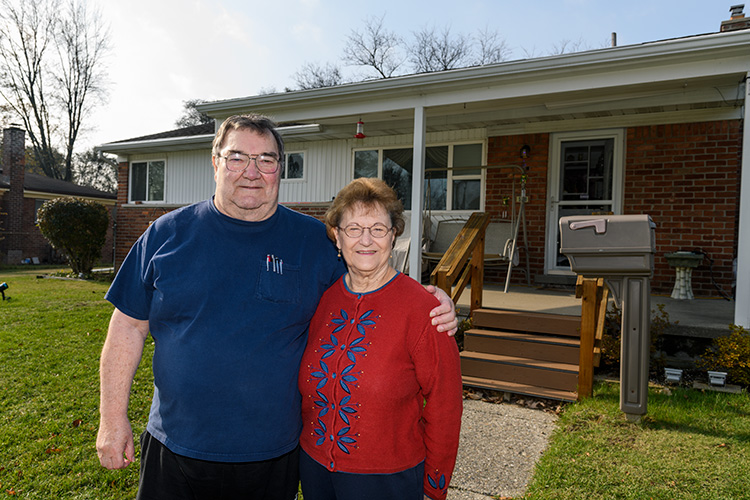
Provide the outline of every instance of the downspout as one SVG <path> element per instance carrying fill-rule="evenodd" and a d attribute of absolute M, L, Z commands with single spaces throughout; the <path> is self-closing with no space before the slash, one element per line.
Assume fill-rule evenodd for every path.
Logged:
<path fill-rule="evenodd" d="M 423 219 L 422 215 L 423 205 L 423 191 L 425 168 L 426 124 L 423 104 L 414 108 L 413 166 L 412 181 L 412 192 L 409 260 L 409 276 L 421 283 L 422 259 L 422 249 Z"/>
<path fill-rule="evenodd" d="M 743 123 L 741 175 L 739 209 L 736 285 L 734 324 L 750 329 L 750 108 L 749 104 L 750 88 L 749 82 L 750 72 L 746 75 Z"/>

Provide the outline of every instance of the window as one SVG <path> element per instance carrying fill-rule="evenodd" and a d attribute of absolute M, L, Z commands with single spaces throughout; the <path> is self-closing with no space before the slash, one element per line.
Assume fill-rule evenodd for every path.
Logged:
<path fill-rule="evenodd" d="M 481 206 L 482 191 L 481 187 L 482 171 L 480 168 L 475 168 L 482 165 L 482 144 L 465 144 L 454 146 L 453 151 L 452 192 L 452 208 L 455 210 L 478 210 Z"/>
<path fill-rule="evenodd" d="M 43 199 L 35 199 L 35 220 L 34 218 L 35 224 L 38 224 L 38 212 L 41 207 L 47 200 Z"/>
<path fill-rule="evenodd" d="M 158 161 L 135 162 L 131 163 L 130 173 L 131 177 L 130 182 L 130 201 L 136 201 L 153 202 L 164 201 L 165 183 L 165 160 L 156 160 Z"/>
<path fill-rule="evenodd" d="M 290 152 L 285 154 L 285 161 L 281 173 L 281 179 L 294 180 L 304 179 L 304 152 Z"/>
<path fill-rule="evenodd" d="M 470 144 L 434 146 L 426 147 L 425 168 L 424 203 L 425 209 L 438 210 L 480 210 L 483 197 L 482 182 L 483 147 L 481 143 Z M 354 178 L 365 177 L 381 178 L 395 189 L 406 210 L 411 210 L 413 163 L 413 148 L 408 148 L 361 150 L 354 152 Z"/>

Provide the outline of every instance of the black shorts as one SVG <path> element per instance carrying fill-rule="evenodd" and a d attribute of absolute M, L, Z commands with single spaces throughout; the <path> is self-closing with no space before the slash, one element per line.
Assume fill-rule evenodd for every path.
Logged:
<path fill-rule="evenodd" d="M 236 463 L 214 462 L 194 459 L 175 454 L 147 432 L 141 435 L 141 456 L 139 488 L 136 500 L 232 500 L 236 499 L 257 500 L 294 500 L 298 491 L 299 479 L 299 447 L 283 456 L 265 461 Z"/>

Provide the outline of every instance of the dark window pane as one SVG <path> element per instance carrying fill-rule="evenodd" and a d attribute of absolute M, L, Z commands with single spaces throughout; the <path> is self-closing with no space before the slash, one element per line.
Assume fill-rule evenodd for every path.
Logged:
<path fill-rule="evenodd" d="M 439 210 L 443 210 L 447 208 L 447 180 L 448 146 L 426 147 L 425 168 L 424 201 L 424 209 Z M 440 169 L 433 171 L 430 169 Z"/>
<path fill-rule="evenodd" d="M 286 179 L 300 179 L 304 177 L 304 169 L 303 171 L 304 163 L 304 153 L 293 153 L 288 155 L 287 159 L 286 170 Z"/>
<path fill-rule="evenodd" d="M 562 143 L 561 172 L 561 200 L 609 200 L 612 196 L 612 182 L 614 139 L 597 140 Z"/>
<path fill-rule="evenodd" d="M 157 161 L 155 162 L 149 162 L 148 167 L 148 190 L 149 192 L 148 201 L 164 201 L 164 161 Z"/>
<path fill-rule="evenodd" d="M 131 163 L 131 184 L 130 188 L 131 194 L 131 201 L 146 201 L 146 195 L 147 163 Z"/>
<path fill-rule="evenodd" d="M 369 178 L 374 178 L 378 176 L 378 150 L 367 150 L 365 151 L 356 151 L 354 159 L 354 178 L 358 178 L 362 177 Z"/>
<path fill-rule="evenodd" d="M 465 144 L 454 146 L 453 161 L 453 167 L 480 167 L 482 164 L 482 144 Z M 454 170 L 454 176 L 465 175 L 481 175 L 481 168 L 476 169 L 462 170 Z"/>
<path fill-rule="evenodd" d="M 405 210 L 411 210 L 412 180 L 413 152 L 411 148 L 383 150 L 383 179 L 389 186 L 393 187 L 403 204 Z"/>
<path fill-rule="evenodd" d="M 453 210 L 478 210 L 480 207 L 480 194 L 481 180 L 457 180 L 453 182 Z"/>

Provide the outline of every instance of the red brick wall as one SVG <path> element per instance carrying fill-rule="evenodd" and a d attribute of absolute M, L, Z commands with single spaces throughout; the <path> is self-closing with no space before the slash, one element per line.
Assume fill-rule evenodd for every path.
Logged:
<path fill-rule="evenodd" d="M 656 244 L 655 267 L 652 290 L 669 294 L 674 283 L 674 270 L 668 267 L 664 254 L 676 251 L 701 249 L 713 259 L 713 278 L 720 288 L 731 295 L 732 267 L 736 252 L 739 198 L 739 176 L 741 157 L 741 126 L 739 120 L 629 128 L 627 133 L 624 210 L 632 214 L 645 213 L 650 215 L 656 224 Z M 693 291 L 696 296 L 720 296 L 712 282 L 708 259 L 704 259 L 703 264 L 693 271 Z"/>
<path fill-rule="evenodd" d="M 663 254 L 676 251 L 702 249 L 713 260 L 713 277 L 707 259 L 693 273 L 693 292 L 698 297 L 718 297 L 719 293 L 712 283 L 712 277 L 725 293 L 731 294 L 732 266 L 735 255 L 738 223 L 739 177 L 741 157 L 741 126 L 738 120 L 699 123 L 636 127 L 628 128 L 625 150 L 624 214 L 649 214 L 657 225 L 655 267 L 651 290 L 669 295 L 674 284 L 674 270 L 669 266 Z M 488 165 L 521 164 L 519 149 L 525 144 L 532 148 L 525 165 L 529 166 L 527 189 L 530 200 L 526 208 L 529 252 L 532 276 L 543 273 L 549 134 L 526 135 L 488 138 Z M 509 195 L 511 180 L 506 172 L 489 169 L 487 176 L 486 211 L 496 220 L 504 209 L 501 202 L 503 196 Z M 487 270 L 486 276 L 489 281 L 504 280 L 504 273 Z M 522 283 L 524 276 L 514 272 L 512 283 Z"/>
<path fill-rule="evenodd" d="M 532 283 L 535 274 L 542 274 L 544 267 L 544 253 L 548 156 L 549 152 L 549 134 L 528 134 L 517 136 L 489 137 L 487 165 L 518 165 L 526 168 L 526 189 L 528 200 L 525 210 L 528 241 L 527 245 L 530 262 Z M 487 170 L 485 210 L 493 220 L 501 219 L 504 211 L 511 211 L 503 203 L 503 197 L 511 198 L 513 181 L 515 175 L 516 195 L 520 195 L 520 175 L 509 169 L 491 169 Z M 496 282 L 505 282 L 505 271 L 489 268 L 485 272 L 486 280 Z M 526 277 L 516 270 L 512 275 L 511 283 L 526 283 Z M 524 145 L 530 146 L 530 154 L 524 162 L 519 152 Z M 519 245 L 523 244 L 522 233 L 519 233 Z M 519 257 L 525 262 L 525 255 L 522 250 Z"/>

